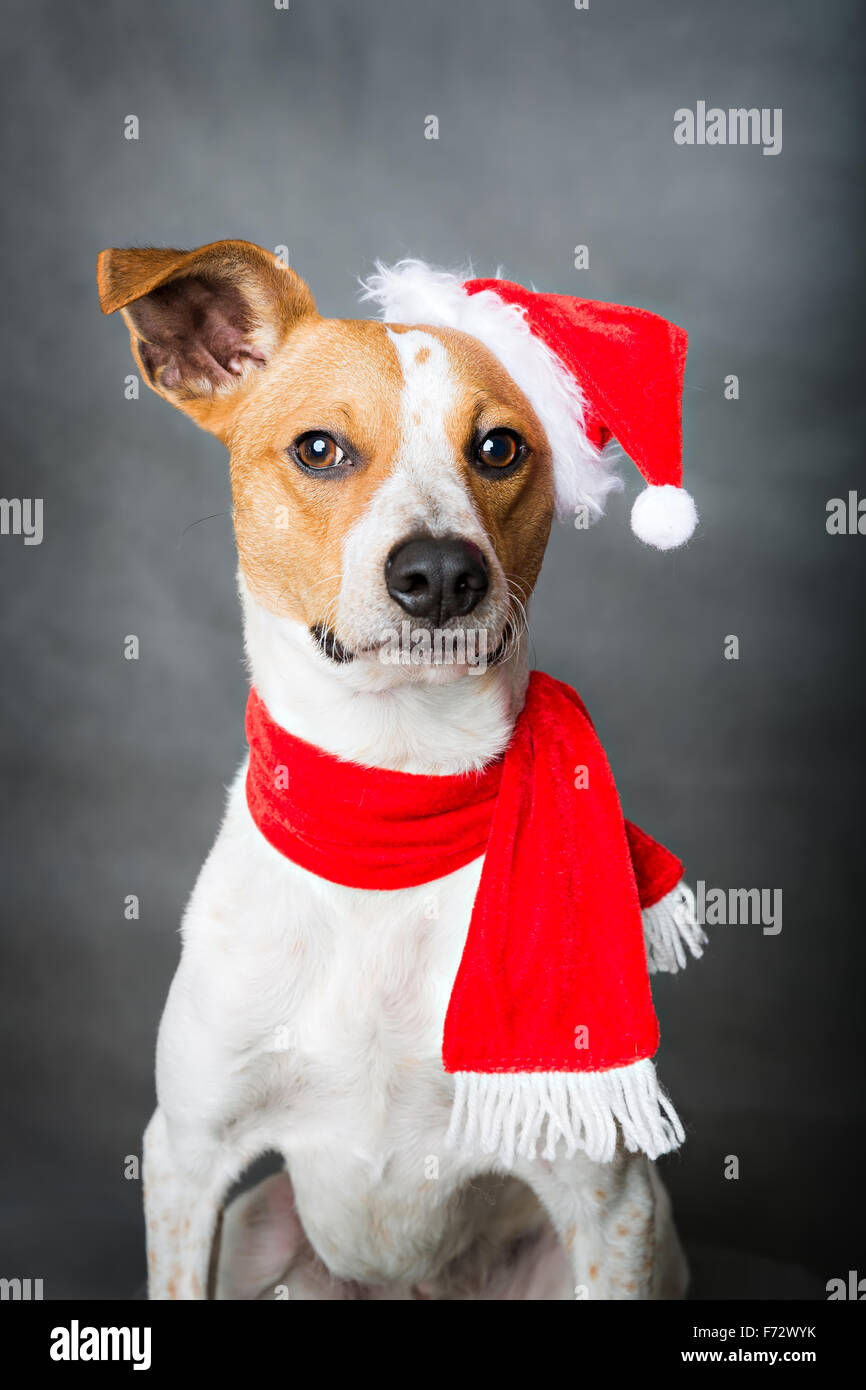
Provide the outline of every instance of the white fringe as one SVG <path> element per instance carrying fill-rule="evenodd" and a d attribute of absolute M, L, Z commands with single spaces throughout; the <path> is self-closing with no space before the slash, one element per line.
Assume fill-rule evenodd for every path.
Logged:
<path fill-rule="evenodd" d="M 463 277 L 436 269 L 411 257 L 389 267 L 377 262 L 375 273 L 362 282 L 362 299 L 375 302 L 388 322 L 451 327 L 477 338 L 496 356 L 532 404 L 547 433 L 553 455 L 557 513 L 562 520 L 573 516 L 579 506 L 586 506 L 590 521 L 602 514 L 608 494 L 623 487 L 613 467 L 619 452 L 614 446 L 600 451 L 591 444 L 584 429 L 584 399 L 578 384 L 555 353 L 531 331 L 523 311 L 489 290 L 470 295 L 463 287 Z"/>
<path fill-rule="evenodd" d="M 516 1157 L 533 1160 L 543 1137 L 542 1158 L 554 1160 L 561 1140 L 568 1158 L 581 1149 L 592 1160 L 605 1164 L 613 1159 L 620 1133 L 628 1151 L 643 1151 L 652 1159 L 676 1148 L 684 1141 L 684 1131 L 672 1104 L 661 1089 L 651 1060 L 644 1059 L 620 1068 L 597 1072 L 455 1073 L 455 1095 L 446 1144 L 496 1154 L 505 1167 L 512 1167 Z"/>
<path fill-rule="evenodd" d="M 676 973 L 687 966 L 686 948 L 696 960 L 702 956 L 707 937 L 697 919 L 694 893 L 682 880 L 675 888 L 654 905 L 644 910 L 642 914 L 648 967 L 650 973 Z"/>

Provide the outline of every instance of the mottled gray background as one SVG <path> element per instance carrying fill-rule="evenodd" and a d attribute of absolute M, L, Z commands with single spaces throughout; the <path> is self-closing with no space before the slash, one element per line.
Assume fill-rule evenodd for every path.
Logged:
<path fill-rule="evenodd" d="M 784 930 L 774 938 L 749 925 L 716 929 L 705 961 L 656 988 L 663 1029 L 661 1072 L 689 1125 L 689 1144 L 666 1168 L 702 1294 L 821 1297 L 826 1279 L 866 1265 L 862 1194 L 862 584 L 866 537 L 828 537 L 824 504 L 861 481 L 863 300 L 855 288 L 863 244 L 858 94 L 865 45 L 856 2 L 597 0 L 582 14 L 567 0 L 293 0 L 286 14 L 266 0 L 6 0 L 3 23 L 3 495 L 44 497 L 46 538 L 39 548 L 2 536 L 4 848 L 2 1275 L 43 1277 L 46 1296 L 129 1297 L 144 1276 L 139 1184 L 122 1176 L 151 1108 L 154 1030 L 178 952 L 178 918 L 219 819 L 224 788 L 241 754 L 244 681 L 223 448 L 152 395 L 125 402 L 122 379 L 132 369 L 123 324 L 100 318 L 93 274 L 100 247 L 141 243 L 191 246 L 229 235 L 288 247 L 326 313 L 353 314 L 357 274 L 406 252 L 562 292 L 645 305 L 688 327 L 691 337 L 684 411 L 687 478 L 703 514 L 699 537 L 685 552 L 665 556 L 639 546 L 627 529 L 636 473 L 595 530 L 555 534 L 533 611 L 538 664 L 578 685 L 600 724 L 629 814 L 680 851 L 692 876 L 713 885 L 784 889 Z M 696 103 L 784 108 L 784 149 L 675 147 L 673 110 Z M 125 894 L 141 895 L 141 921 L 124 921 Z M 141 637 L 140 662 L 122 659 L 125 634 Z M 723 377 L 739 374 L 741 400 L 723 400 Z M 740 636 L 740 661 L 723 660 L 723 638 Z M 590 246 L 590 270 L 573 269 L 575 244 Z M 740 1181 L 723 1180 L 727 1154 L 740 1156 Z M 137 144 L 122 138 L 128 113 L 142 122 Z M 439 142 L 422 138 L 429 113 L 440 117 Z"/>

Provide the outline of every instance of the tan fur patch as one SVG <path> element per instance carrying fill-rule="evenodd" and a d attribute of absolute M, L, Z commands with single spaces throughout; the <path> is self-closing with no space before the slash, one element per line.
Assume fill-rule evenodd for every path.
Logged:
<path fill-rule="evenodd" d="M 481 342 L 455 330 L 430 329 L 448 348 L 452 369 L 459 383 L 458 399 L 447 423 L 448 435 L 458 464 L 514 595 L 525 604 L 538 577 L 549 535 L 554 509 L 553 466 L 547 437 L 531 405 L 492 353 Z M 473 467 L 466 452 L 474 436 L 499 428 L 509 428 L 526 440 L 530 451 L 526 461 L 508 477 L 486 476 Z"/>
<path fill-rule="evenodd" d="M 384 326 L 376 322 L 310 319 L 301 322 L 255 392 L 245 400 L 232 425 L 229 436 L 235 529 L 241 566 L 251 590 L 272 612 L 298 619 L 310 627 L 331 617 L 339 593 L 341 552 L 346 535 L 384 479 L 397 447 L 402 372 Z M 341 476 L 308 476 L 286 453 L 298 435 L 317 429 L 329 432 L 357 463 Z"/>

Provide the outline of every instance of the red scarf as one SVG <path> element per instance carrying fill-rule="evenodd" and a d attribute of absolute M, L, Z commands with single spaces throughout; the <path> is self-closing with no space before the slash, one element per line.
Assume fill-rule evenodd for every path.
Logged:
<path fill-rule="evenodd" d="M 271 846 L 320 878 L 363 890 L 394 890 L 428 883 L 485 856 L 462 958 L 445 1018 L 443 1064 L 457 1079 L 451 1133 L 513 1162 L 516 1152 L 532 1158 L 546 1122 L 546 1156 L 554 1157 L 559 1139 L 600 1159 L 613 1157 L 617 1123 L 627 1145 L 655 1156 L 682 1141 L 680 1122 L 657 1084 L 651 1059 L 659 1040 L 650 993 L 641 909 L 653 908 L 674 891 L 682 878 L 681 862 L 623 817 L 608 762 L 584 706 L 575 691 L 539 672 L 532 672 L 523 709 L 503 758 L 479 773 L 427 777 L 348 763 L 293 736 L 275 723 L 255 691 L 250 693 L 246 719 L 250 756 L 246 795 L 253 819 Z"/>

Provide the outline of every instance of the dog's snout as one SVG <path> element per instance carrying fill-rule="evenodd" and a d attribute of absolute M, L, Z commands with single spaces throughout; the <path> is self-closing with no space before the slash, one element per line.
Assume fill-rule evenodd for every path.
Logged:
<path fill-rule="evenodd" d="M 391 597 L 411 616 L 440 623 L 469 613 L 480 603 L 487 591 L 489 585 L 487 562 L 481 549 L 472 542 L 456 537 L 419 537 L 402 542 L 391 551 L 385 566 L 386 586 Z"/>

